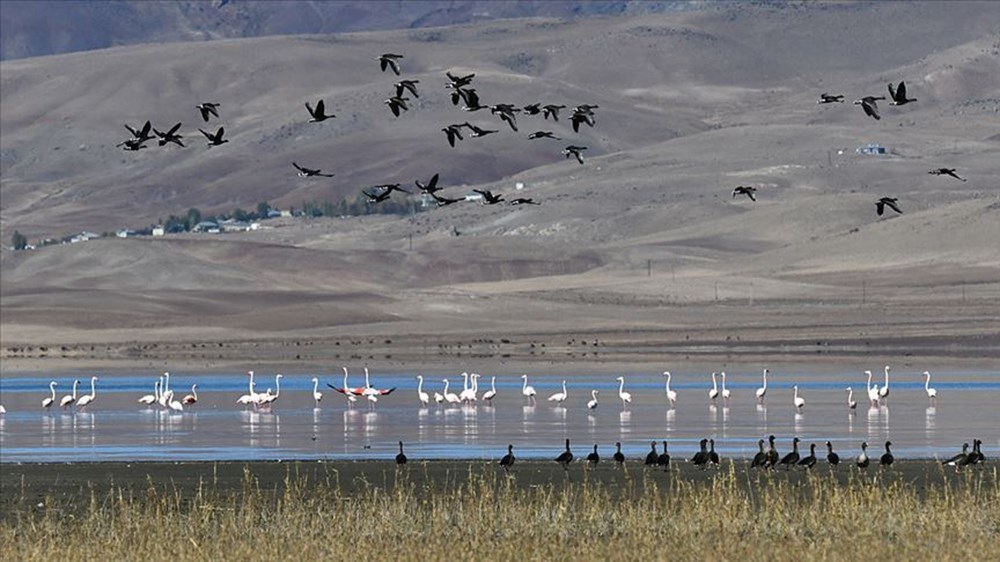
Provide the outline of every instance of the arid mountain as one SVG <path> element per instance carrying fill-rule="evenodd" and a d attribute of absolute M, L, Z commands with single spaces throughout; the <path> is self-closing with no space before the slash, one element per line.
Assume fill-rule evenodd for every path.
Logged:
<path fill-rule="evenodd" d="M 746 337 L 922 337 L 926 335 L 995 336 L 1000 272 L 1000 145 L 996 127 L 1000 102 L 1000 8 L 994 3 L 917 3 L 754 5 L 738 3 L 724 9 L 581 20 L 519 19 L 419 30 L 154 44 L 2 62 L 2 132 L 0 232 L 6 244 L 15 228 L 33 240 L 67 233 L 144 226 L 194 206 L 210 214 L 269 202 L 281 208 L 356 197 L 362 187 L 389 182 L 410 186 L 439 172 L 445 196 L 462 197 L 480 189 L 533 198 L 540 206 L 457 204 L 404 217 L 279 218 L 257 232 L 98 241 L 1 254 L 4 340 L 15 341 L 66 341 L 125 341 L 141 327 L 148 338 L 264 337 L 268 334 L 558 333 L 704 329 L 717 336 L 731 328 Z M 566 104 L 558 123 L 519 113 L 517 133 L 487 110 L 466 113 L 449 102 L 444 73 L 470 74 L 484 104 Z M 147 118 L 160 129 L 181 121 L 185 144 L 127 152 L 114 147 Z M 384 104 L 399 77 L 379 70 L 376 55 L 402 52 L 401 77 L 420 80 L 409 110 L 395 118 Z M 897 107 L 880 100 L 878 121 L 850 102 L 867 95 L 888 96 L 887 84 L 901 81 L 916 102 Z M 449 146 L 441 127 L 467 121 L 499 133 Z M 578 104 L 596 104 L 594 125 L 573 133 L 567 117 Z M 312 124 L 303 104 L 321 99 L 336 118 Z M 897 197 L 904 214 L 877 216 L 874 201 L 883 196 Z M 209 148 L 197 128 L 213 129 L 224 124 L 229 143 Z M 219 120 L 204 124 L 194 105 L 207 100 L 221 103 Z M 291 161 L 334 172 L 334 178 L 298 178 Z M 583 165 L 560 154 L 567 144 L 586 146 Z M 731 196 L 736 185 L 755 185 L 757 202 Z M 957 168 L 967 182 L 927 173 L 939 167 Z M 846 95 L 844 103 L 816 104 L 821 92 Z M 856 149 L 873 142 L 886 148 L 883 155 L 859 154 Z M 539 129 L 554 131 L 563 141 L 525 138 Z"/>
<path fill-rule="evenodd" d="M 558 0 L 511 1 L 507 0 L 384 0 L 376 2 L 357 0 L 285 0 L 279 1 L 235 0 L 68 0 L 57 2 L 40 2 L 36 0 L 5 0 L 0 11 L 0 60 L 68 53 L 127 45 L 260 37 L 274 35 L 314 34 L 395 29 L 413 29 L 471 23 L 501 19 L 533 17 L 566 18 L 651 13 L 688 9 L 704 9 L 707 4 L 682 0 L 661 1 L 643 0 L 593 0 L 585 2 Z"/>

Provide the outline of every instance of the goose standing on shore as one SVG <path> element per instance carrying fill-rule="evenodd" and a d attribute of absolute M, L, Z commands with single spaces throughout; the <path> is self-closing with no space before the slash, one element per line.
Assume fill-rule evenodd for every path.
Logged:
<path fill-rule="evenodd" d="M 856 464 L 859 469 L 863 470 L 867 468 L 870 463 L 870 459 L 867 454 L 867 443 L 863 442 L 861 445 L 862 452 L 859 455 L 856 460 Z"/>
<path fill-rule="evenodd" d="M 801 440 L 797 437 L 793 437 L 793 450 L 787 454 L 780 460 L 779 464 L 786 466 L 786 470 L 790 467 L 798 463 L 800 459 L 800 455 L 798 451 L 798 445 Z"/>
<path fill-rule="evenodd" d="M 564 468 L 564 471 L 568 471 L 568 465 L 572 462 L 574 457 L 570 449 L 570 440 L 566 438 L 565 442 L 566 446 L 565 450 L 554 460 L 558 463 Z"/>
<path fill-rule="evenodd" d="M 663 447 L 663 452 L 657 457 L 656 462 L 657 466 L 661 467 L 665 470 L 669 469 L 670 457 L 668 453 L 668 442 L 664 440 L 662 443 Z"/>
<path fill-rule="evenodd" d="M 890 450 L 890 446 L 893 444 L 889 441 L 885 441 L 885 453 L 881 456 L 880 461 L 880 465 L 884 467 L 888 467 L 892 465 L 894 461 L 894 457 Z"/>
<path fill-rule="evenodd" d="M 761 387 L 757 389 L 755 393 L 756 397 L 758 403 L 763 403 L 766 395 L 767 389 L 767 379 L 769 372 L 769 370 L 765 368 L 763 371 L 762 378 L 763 383 Z"/>
<path fill-rule="evenodd" d="M 645 458 L 644 465 L 647 466 L 655 466 L 657 461 L 658 455 L 656 448 L 656 443 L 654 440 L 651 444 L 651 450 Z"/>
<path fill-rule="evenodd" d="M 399 440 L 399 453 L 395 456 L 395 461 L 397 465 L 405 465 L 407 462 L 407 458 L 403 451 L 403 442 Z"/>
<path fill-rule="evenodd" d="M 827 458 L 828 462 L 831 466 L 835 467 L 840 463 L 840 458 L 838 454 L 833 451 L 833 447 L 831 442 L 827 440 L 826 444 L 828 451 Z"/>
<path fill-rule="evenodd" d="M 616 451 L 613 456 L 614 461 L 616 462 L 619 467 L 624 467 L 625 457 L 621 450 L 621 443 L 616 441 Z"/>
<path fill-rule="evenodd" d="M 715 444 L 714 439 L 709 439 L 709 448 L 708 455 L 709 461 L 713 467 L 718 467 L 720 463 L 720 458 L 718 454 L 715 449 Z"/>
<path fill-rule="evenodd" d="M 799 466 L 803 466 L 807 469 L 813 468 L 817 462 L 817 458 L 815 454 L 815 443 L 810 443 L 810 454 L 807 456 L 801 459 L 798 463 Z"/>
<path fill-rule="evenodd" d="M 761 468 L 766 466 L 767 460 L 767 454 L 764 449 L 764 439 L 758 439 L 758 445 L 759 451 L 753 458 L 750 465 L 753 468 Z"/>
<path fill-rule="evenodd" d="M 969 443 L 963 443 L 962 452 L 945 461 L 942 462 L 943 465 L 954 466 L 957 473 L 961 467 L 969 464 L 969 456 L 968 451 L 969 447 Z"/>
<path fill-rule="evenodd" d="M 586 459 L 589 467 L 595 467 L 599 463 L 600 457 L 598 453 L 598 445 L 594 443 L 593 452 L 588 455 Z"/>
<path fill-rule="evenodd" d="M 768 438 L 769 446 L 767 453 L 766 460 L 764 467 L 769 468 L 773 468 L 778 464 L 779 460 L 779 455 L 776 449 L 775 444 L 775 439 L 776 439 L 774 435 L 770 435 Z"/>
<path fill-rule="evenodd" d="M 692 457 L 691 462 L 696 466 L 703 468 L 709 462 L 709 453 L 707 449 L 708 439 L 701 439 L 699 452 L 698 452 Z"/>
<path fill-rule="evenodd" d="M 505 472 L 509 472 L 515 461 L 515 457 L 513 453 L 513 448 L 512 444 L 508 444 L 508 451 L 506 455 L 499 460 L 499 465 L 504 468 Z"/>

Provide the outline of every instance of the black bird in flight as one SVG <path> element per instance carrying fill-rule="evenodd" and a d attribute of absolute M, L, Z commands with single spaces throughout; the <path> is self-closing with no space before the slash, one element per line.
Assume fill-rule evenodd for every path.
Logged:
<path fill-rule="evenodd" d="M 550 131 L 536 131 L 536 132 L 529 134 L 527 138 L 530 140 L 541 138 L 548 138 L 556 140 L 562 140 L 561 138 L 556 136 Z"/>
<path fill-rule="evenodd" d="M 440 196 L 433 192 L 429 193 L 433 199 L 437 202 L 437 206 L 441 207 L 460 202 L 464 200 L 464 198 L 449 198 Z"/>
<path fill-rule="evenodd" d="M 536 202 L 531 198 L 517 198 L 509 202 L 510 205 L 520 205 L 524 204 L 529 205 L 540 205 L 540 203 Z"/>
<path fill-rule="evenodd" d="M 396 97 L 402 97 L 404 92 L 408 90 L 413 96 L 419 98 L 419 95 L 417 91 L 416 85 L 420 80 L 402 80 L 394 84 L 396 90 Z"/>
<path fill-rule="evenodd" d="M 467 111 L 476 111 L 485 107 L 479 104 L 479 97 L 475 89 L 471 88 L 466 89 L 456 88 L 451 95 L 451 100 L 454 105 L 458 105 L 460 100 L 463 104 L 463 109 Z"/>
<path fill-rule="evenodd" d="M 918 101 L 915 99 L 908 99 L 906 96 L 906 87 L 904 82 L 901 80 L 894 91 L 892 83 L 888 83 L 888 88 L 892 101 L 890 105 L 902 106 L 908 103 Z"/>
<path fill-rule="evenodd" d="M 133 136 L 133 140 L 143 143 L 154 138 L 150 133 L 151 129 L 151 123 L 148 119 L 140 129 L 136 129 L 125 123 L 124 126 Z"/>
<path fill-rule="evenodd" d="M 321 122 L 327 119 L 337 117 L 333 114 L 325 114 L 325 103 L 322 99 L 317 102 L 315 109 L 312 108 L 308 102 L 304 103 L 307 110 L 311 116 L 311 119 L 307 122 Z"/>
<path fill-rule="evenodd" d="M 316 169 L 306 168 L 299 165 L 293 161 L 292 163 L 295 168 L 299 171 L 298 175 L 301 177 L 311 177 L 315 176 L 328 177 L 334 177 L 334 174 L 328 174 L 322 173 L 320 169 Z"/>
<path fill-rule="evenodd" d="M 148 148 L 144 144 L 147 140 L 141 140 L 132 138 L 115 145 L 119 147 L 123 147 L 123 150 L 130 151 L 137 151 L 144 148 Z"/>
<path fill-rule="evenodd" d="M 208 139 L 207 146 L 217 146 L 230 141 L 227 139 L 223 139 L 224 131 L 224 127 L 220 127 L 214 135 L 207 132 L 201 129 L 198 130 Z"/>
<path fill-rule="evenodd" d="M 475 138 L 498 132 L 497 130 L 488 130 L 482 129 L 467 122 L 463 125 L 468 128 L 472 131 L 471 137 Z"/>
<path fill-rule="evenodd" d="M 497 204 L 503 200 L 503 194 L 498 194 L 494 195 L 490 190 L 482 190 L 474 189 L 473 191 L 482 195 L 484 200 L 483 204 L 490 205 Z"/>
<path fill-rule="evenodd" d="M 530 115 L 538 115 L 541 111 L 540 107 L 540 103 L 536 103 L 523 106 L 522 110 L 525 114 Z"/>
<path fill-rule="evenodd" d="M 182 124 L 178 123 L 166 132 L 162 132 L 154 128 L 153 129 L 154 134 L 160 138 L 157 145 L 162 146 L 169 142 L 175 143 L 179 146 L 184 147 L 185 145 L 181 142 L 182 136 L 177 134 L 176 133 Z"/>
<path fill-rule="evenodd" d="M 199 109 L 202 117 L 205 122 L 209 122 L 209 115 L 213 115 L 217 118 L 219 117 L 218 108 L 221 104 L 212 102 L 204 102 L 195 106 Z"/>
<path fill-rule="evenodd" d="M 580 164 L 584 164 L 584 161 L 582 157 L 581 151 L 588 149 L 584 146 L 569 145 L 560 153 L 564 154 L 568 158 L 574 156 Z"/>
<path fill-rule="evenodd" d="M 940 168 L 927 172 L 932 175 L 947 175 L 964 182 L 967 180 L 957 175 L 956 169 L 943 168 Z"/>
<path fill-rule="evenodd" d="M 381 193 L 377 194 L 370 193 L 366 190 L 362 190 L 362 193 L 368 197 L 368 203 L 378 203 L 389 199 L 392 190 L 387 190 Z"/>
<path fill-rule="evenodd" d="M 563 105 L 555 105 L 549 104 L 542 107 L 543 113 L 543 119 L 547 119 L 551 116 L 554 121 L 558 121 L 558 116 L 559 110 L 563 109 L 567 106 Z"/>
<path fill-rule="evenodd" d="M 445 84 L 445 88 L 461 88 L 470 84 L 475 75 L 476 74 L 471 74 L 463 76 L 457 76 L 453 75 L 448 71 L 445 72 L 450 82 Z"/>
<path fill-rule="evenodd" d="M 897 204 L 897 198 L 886 197 L 882 197 L 875 203 L 877 212 L 877 214 L 881 216 L 884 211 L 884 207 L 888 206 L 892 210 L 900 214 L 903 214 Z"/>
<path fill-rule="evenodd" d="M 446 133 L 448 141 L 450 146 L 454 147 L 456 138 L 459 140 L 464 140 L 462 136 L 460 131 L 464 124 L 450 124 L 441 130 Z"/>
<path fill-rule="evenodd" d="M 400 110 L 405 111 L 409 109 L 406 103 L 409 99 L 409 98 L 394 96 L 383 101 L 389 107 L 393 114 L 397 117 L 400 115 Z"/>
<path fill-rule="evenodd" d="M 443 188 L 437 187 L 437 183 L 440 175 L 436 173 L 425 186 L 420 180 L 415 180 L 415 185 L 419 188 L 422 193 L 432 194 L 442 189 Z"/>
<path fill-rule="evenodd" d="M 579 125 L 582 123 L 586 124 L 592 128 L 595 124 L 593 113 L 576 110 L 571 116 L 571 124 L 574 132 L 579 132 Z"/>
<path fill-rule="evenodd" d="M 400 75 L 398 60 L 403 58 L 403 55 L 389 53 L 385 53 L 376 58 L 380 63 L 381 69 L 384 73 L 387 68 L 391 68 L 396 75 Z"/>
<path fill-rule="evenodd" d="M 735 198 L 739 195 L 745 195 L 749 197 L 752 201 L 756 201 L 754 193 L 756 192 L 757 188 L 750 186 L 737 186 L 732 193 L 732 197 Z"/>
<path fill-rule="evenodd" d="M 399 191 L 404 193 L 411 194 L 411 192 L 407 190 L 400 187 L 400 184 L 396 183 L 397 184 L 384 184 L 373 186 L 374 189 L 384 189 L 386 193 L 390 193 L 393 191 Z"/>
<path fill-rule="evenodd" d="M 816 103 L 820 104 L 837 103 L 844 103 L 844 95 L 833 95 L 826 93 L 820 94 L 820 100 Z"/>
<path fill-rule="evenodd" d="M 867 96 L 853 102 L 856 105 L 861 105 L 865 113 L 876 120 L 880 119 L 877 106 L 877 101 L 887 99 L 883 96 Z"/>

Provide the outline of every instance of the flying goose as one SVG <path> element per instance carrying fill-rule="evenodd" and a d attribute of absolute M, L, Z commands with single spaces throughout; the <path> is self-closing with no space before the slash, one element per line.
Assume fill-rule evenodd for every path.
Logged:
<path fill-rule="evenodd" d="M 886 197 L 882 197 L 875 203 L 876 207 L 877 213 L 880 217 L 884 211 L 884 207 L 888 206 L 892 210 L 902 215 L 901 209 L 897 206 L 897 198 Z"/>
<path fill-rule="evenodd" d="M 482 129 L 467 122 L 463 125 L 468 128 L 472 131 L 471 137 L 475 138 L 485 136 L 499 131 L 495 130 L 488 130 Z"/>
<path fill-rule="evenodd" d="M 754 193 L 756 192 L 757 188 L 752 186 L 737 186 L 732 193 L 732 197 L 735 198 L 739 195 L 745 195 L 751 199 L 752 201 L 756 201 Z"/>
<path fill-rule="evenodd" d="M 563 109 L 567 106 L 563 105 L 557 105 L 549 104 L 542 107 L 543 113 L 543 119 L 547 119 L 551 116 L 554 121 L 558 121 L 558 116 L 559 110 Z"/>
<path fill-rule="evenodd" d="M 482 195 L 483 196 L 484 204 L 490 205 L 498 203 L 503 200 L 503 194 L 498 194 L 494 195 L 490 190 L 484 190 L 474 189 L 473 191 Z"/>
<path fill-rule="evenodd" d="M 406 103 L 410 99 L 405 97 L 394 96 L 387 99 L 382 102 L 388 105 L 394 116 L 398 117 L 400 114 L 400 110 L 405 111 L 409 109 Z"/>
<path fill-rule="evenodd" d="M 463 76 L 456 76 L 452 75 L 449 71 L 444 72 L 450 81 L 444 86 L 447 88 L 460 88 L 470 84 L 475 75 L 476 74 L 471 74 Z"/>
<path fill-rule="evenodd" d="M 525 114 L 530 115 L 538 115 L 541 111 L 539 102 L 534 104 L 524 105 L 522 109 Z"/>
<path fill-rule="evenodd" d="M 316 169 L 306 168 L 299 165 L 293 161 L 292 163 L 295 168 L 299 171 L 298 175 L 301 177 L 311 177 L 315 176 L 328 177 L 334 177 L 334 174 L 328 174 L 322 173 L 320 169 Z"/>
<path fill-rule="evenodd" d="M 880 119 L 877 106 L 877 101 L 887 99 L 883 96 L 867 96 L 853 102 L 856 105 L 861 105 L 865 113 L 876 120 Z"/>
<path fill-rule="evenodd" d="M 451 147 L 454 147 L 456 138 L 459 140 L 464 140 L 461 134 L 461 127 L 465 126 L 461 124 L 452 124 L 440 129 L 446 133 L 447 139 Z"/>
<path fill-rule="evenodd" d="M 564 154 L 568 158 L 574 156 L 581 165 L 585 163 L 580 152 L 588 148 L 584 146 L 569 145 L 560 153 Z"/>
<path fill-rule="evenodd" d="M 217 109 L 222 104 L 212 102 L 204 102 L 195 106 L 200 112 L 202 117 L 205 122 L 209 122 L 209 114 L 214 115 L 217 119 L 219 116 Z"/>
<path fill-rule="evenodd" d="M 553 132 L 549 131 L 537 131 L 528 135 L 527 139 L 532 140 L 542 138 L 547 138 L 557 140 L 563 140 L 559 137 L 555 136 Z"/>
<path fill-rule="evenodd" d="M 591 127 L 595 126 L 595 121 L 592 113 L 587 112 L 575 111 L 571 116 L 571 124 L 574 132 L 579 132 L 579 127 L 580 123 L 584 123 Z"/>
<path fill-rule="evenodd" d="M 382 73 L 386 71 L 387 67 L 391 68 L 396 75 L 400 75 L 398 60 L 403 58 L 403 55 L 388 53 L 384 53 L 377 57 L 378 62 L 379 61 Z"/>
<path fill-rule="evenodd" d="M 437 202 L 437 206 L 441 207 L 460 202 L 464 200 L 464 198 L 449 198 L 440 196 L 433 192 L 429 195 Z"/>
<path fill-rule="evenodd" d="M 416 85 L 420 80 L 414 80 L 404 79 L 397 82 L 394 85 L 396 89 L 396 97 L 402 97 L 404 90 L 408 90 L 414 97 L 419 98 L 419 95 L 417 91 Z"/>
<path fill-rule="evenodd" d="M 520 205 L 524 204 L 533 205 L 540 205 L 540 203 L 536 202 L 531 198 L 517 198 L 509 202 L 510 205 Z"/>
<path fill-rule="evenodd" d="M 816 103 L 821 104 L 833 103 L 835 102 L 839 103 L 843 103 L 844 99 L 844 95 L 833 95 L 826 93 L 820 94 L 820 100 Z"/>
<path fill-rule="evenodd" d="M 115 146 L 123 147 L 123 150 L 132 151 L 137 151 L 144 148 L 148 148 L 143 144 L 147 141 L 134 139 L 129 139 Z"/>
<path fill-rule="evenodd" d="M 159 146 L 163 146 L 167 143 L 172 142 L 182 147 L 186 146 L 181 141 L 182 135 L 175 134 L 182 124 L 178 123 L 165 133 L 153 128 L 153 133 L 161 139 L 157 142 Z"/>
<path fill-rule="evenodd" d="M 333 114 L 325 115 L 325 107 L 324 100 L 320 99 L 317 103 L 315 109 L 313 109 L 308 102 L 304 104 L 312 118 L 307 122 L 321 122 L 327 119 L 337 117 Z"/>
<path fill-rule="evenodd" d="M 460 100 L 464 105 L 463 110 L 468 111 L 476 111 L 486 107 L 479 104 L 479 97 L 475 89 L 471 88 L 466 89 L 456 88 L 454 92 L 451 95 L 451 100 L 453 105 L 457 105 Z"/>
<path fill-rule="evenodd" d="M 392 190 L 386 190 L 381 193 L 377 194 L 371 193 L 366 190 L 362 190 L 363 194 L 368 197 L 368 203 L 377 203 L 382 202 L 389 199 Z"/>
<path fill-rule="evenodd" d="M 198 130 L 208 139 L 207 146 L 217 146 L 230 141 L 227 139 L 223 139 L 224 131 L 224 127 L 220 127 L 214 135 L 207 132 L 201 129 Z"/>
<path fill-rule="evenodd" d="M 415 184 L 422 193 L 432 194 L 443 188 L 437 187 L 437 183 L 439 178 L 439 174 L 437 173 L 432 176 L 429 182 L 425 185 L 419 180 L 415 180 Z"/>
<path fill-rule="evenodd" d="M 133 139 L 141 143 L 154 138 L 150 133 L 151 129 L 151 123 L 148 119 L 140 129 L 136 129 L 125 123 L 124 127 L 133 135 Z"/>
<path fill-rule="evenodd" d="M 957 175 L 956 169 L 950 168 L 940 168 L 927 172 L 932 175 L 947 175 L 964 182 L 967 180 Z"/>
<path fill-rule="evenodd" d="M 895 91 L 891 83 L 888 84 L 888 90 L 893 101 L 889 104 L 899 106 L 904 105 L 908 103 L 918 101 L 915 99 L 908 99 L 906 96 L 906 87 L 904 82 L 900 81 Z"/>

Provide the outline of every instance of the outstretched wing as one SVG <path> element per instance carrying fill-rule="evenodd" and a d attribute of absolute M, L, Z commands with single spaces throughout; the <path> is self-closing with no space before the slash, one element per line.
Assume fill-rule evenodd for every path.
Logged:
<path fill-rule="evenodd" d="M 902 81 L 898 84 L 896 92 L 898 96 L 898 101 L 902 101 L 906 99 L 906 89 L 905 82 Z"/>
<path fill-rule="evenodd" d="M 890 94 L 890 98 L 894 100 L 894 101 L 898 100 L 896 91 L 894 88 L 892 83 L 888 83 L 888 90 Z"/>

